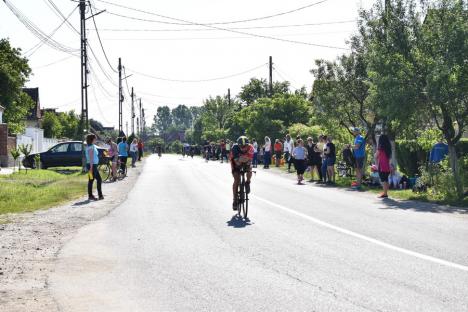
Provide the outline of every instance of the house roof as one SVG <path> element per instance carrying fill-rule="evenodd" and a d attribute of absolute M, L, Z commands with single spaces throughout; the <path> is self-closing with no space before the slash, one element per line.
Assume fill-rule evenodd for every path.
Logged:
<path fill-rule="evenodd" d="M 23 88 L 23 92 L 24 92 L 30 96 L 33 101 L 35 105 L 34 106 L 27 118 L 27 120 L 37 120 L 42 118 L 39 96 L 39 88 Z"/>

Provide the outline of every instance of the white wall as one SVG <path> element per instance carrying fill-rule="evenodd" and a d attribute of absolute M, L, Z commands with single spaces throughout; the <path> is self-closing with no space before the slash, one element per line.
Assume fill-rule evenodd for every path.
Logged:
<path fill-rule="evenodd" d="M 24 144 L 32 144 L 32 153 L 42 152 L 46 151 L 51 147 L 58 143 L 57 139 L 44 138 L 44 133 L 43 129 L 32 127 L 27 127 L 25 133 L 17 136 L 17 146 Z"/>

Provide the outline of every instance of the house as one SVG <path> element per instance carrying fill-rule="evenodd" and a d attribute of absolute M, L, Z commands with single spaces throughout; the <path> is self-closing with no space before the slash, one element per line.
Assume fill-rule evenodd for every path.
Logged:
<path fill-rule="evenodd" d="M 30 96 L 34 103 L 34 106 L 27 117 L 26 123 L 26 127 L 40 128 L 41 127 L 42 115 L 39 96 L 39 88 L 23 88 L 23 92 L 24 92 Z"/>

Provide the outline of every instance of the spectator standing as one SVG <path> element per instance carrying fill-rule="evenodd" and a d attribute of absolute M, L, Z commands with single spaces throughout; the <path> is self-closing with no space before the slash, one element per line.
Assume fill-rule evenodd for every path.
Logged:
<path fill-rule="evenodd" d="M 381 182 L 383 186 L 383 193 L 379 195 L 379 198 L 388 198 L 389 181 L 389 177 L 391 170 L 390 164 L 390 160 L 392 155 L 392 151 L 390 141 L 387 135 L 382 135 L 379 137 L 378 148 L 375 157 L 377 161 L 378 171 Z"/>
<path fill-rule="evenodd" d="M 361 186 L 363 174 L 365 155 L 366 142 L 364 137 L 361 135 L 361 131 L 359 128 L 355 127 L 356 128 L 352 128 L 352 132 L 355 137 L 354 145 L 353 150 L 354 148 L 354 153 L 356 173 L 356 178 L 357 182 L 355 186 L 353 187 L 358 190 Z"/>
<path fill-rule="evenodd" d="M 258 162 L 258 151 L 259 147 L 257 142 L 256 139 L 252 139 L 252 144 L 254 149 L 254 153 L 252 162 L 253 168 L 257 168 Z"/>
<path fill-rule="evenodd" d="M 262 146 L 259 146 L 258 157 L 258 161 L 259 163 L 264 162 L 264 145 L 260 145 Z"/>
<path fill-rule="evenodd" d="M 327 180 L 327 176 L 327 151 L 327 139 L 328 139 L 326 135 L 322 135 L 320 140 L 321 146 L 321 152 L 322 164 L 321 168 L 322 176 L 322 183 L 327 183 L 327 182 L 330 178 L 329 176 Z"/>
<path fill-rule="evenodd" d="M 88 134 L 86 137 L 86 141 L 87 145 L 86 150 L 86 165 L 88 172 L 88 200 L 100 200 L 104 199 L 102 192 L 102 179 L 99 172 L 98 168 L 99 160 L 99 155 L 98 150 L 95 144 L 96 140 L 96 135 L 92 134 Z M 93 187 L 94 179 L 97 183 L 98 199 L 94 196 L 92 191 Z"/>
<path fill-rule="evenodd" d="M 228 162 L 228 158 L 227 154 L 228 156 L 226 149 L 226 144 L 224 140 L 221 140 L 220 144 L 221 154 L 221 163 L 223 163 L 225 158 L 226 158 L 226 162 Z"/>
<path fill-rule="evenodd" d="M 135 137 L 130 145 L 130 155 L 132 159 L 132 168 L 134 168 L 136 167 L 135 164 L 137 160 L 138 146 L 138 142 L 136 138 Z"/>
<path fill-rule="evenodd" d="M 330 184 L 334 184 L 335 182 L 335 168 L 334 168 L 336 161 L 336 149 L 331 136 L 328 136 L 327 145 L 326 144 L 327 160 L 327 169 L 328 183 Z"/>
<path fill-rule="evenodd" d="M 128 146 L 126 142 L 127 140 L 127 138 L 125 136 L 121 138 L 121 142 L 118 145 L 118 149 L 119 157 L 121 164 L 121 169 L 125 172 L 128 156 Z"/>
<path fill-rule="evenodd" d="M 111 163 L 112 177 L 113 181 L 116 181 L 117 175 L 116 171 L 119 154 L 118 151 L 118 147 L 116 143 L 114 142 L 113 142 L 112 138 L 108 138 L 106 143 L 109 145 L 109 155 Z"/>
<path fill-rule="evenodd" d="M 264 169 L 269 169 L 269 167 L 271 163 L 271 141 L 269 137 L 267 136 L 265 137 L 264 154 Z"/>
<path fill-rule="evenodd" d="M 139 138 L 138 143 L 138 161 L 141 161 L 141 159 L 143 156 L 144 144 L 141 138 L 140 140 Z"/>
<path fill-rule="evenodd" d="M 306 168 L 307 150 L 303 145 L 303 143 L 302 139 L 300 139 L 296 141 L 296 146 L 293 150 L 292 155 L 294 159 L 294 163 L 296 170 L 297 174 L 298 184 L 302 184 L 303 179 L 304 180 L 303 176 Z"/>
<path fill-rule="evenodd" d="M 278 167 L 280 166 L 281 162 L 282 153 L 283 149 L 283 146 L 279 139 L 277 139 L 276 138 L 274 147 L 275 159 L 275 166 Z"/>
<path fill-rule="evenodd" d="M 287 134 L 285 139 L 283 151 L 284 151 L 284 158 L 288 165 L 288 172 L 290 172 L 291 166 L 291 165 L 293 162 L 292 152 L 294 148 L 294 144 L 289 134 Z"/>
<path fill-rule="evenodd" d="M 316 183 L 322 183 L 323 181 L 323 176 L 321 168 L 322 166 L 322 159 L 323 143 L 321 143 L 323 136 L 319 136 L 319 140 L 314 145 L 313 165 L 318 173 L 319 179 Z M 310 169 L 313 170 L 314 168 Z"/>

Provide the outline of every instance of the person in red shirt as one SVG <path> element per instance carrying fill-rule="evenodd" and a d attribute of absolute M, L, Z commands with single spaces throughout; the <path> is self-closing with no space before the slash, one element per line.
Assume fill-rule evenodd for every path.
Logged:
<path fill-rule="evenodd" d="M 138 141 L 137 147 L 138 149 L 138 161 L 141 161 L 141 159 L 143 156 L 144 143 L 143 142 L 140 138 Z"/>
<path fill-rule="evenodd" d="M 378 149 L 375 156 L 376 156 L 378 170 L 380 179 L 382 183 L 383 187 L 383 193 L 378 198 L 388 198 L 388 191 L 389 187 L 388 178 L 391 171 L 390 160 L 392 156 L 392 151 L 390 141 L 387 135 L 381 135 L 379 139 L 378 145 Z"/>
<path fill-rule="evenodd" d="M 243 167 L 245 167 L 247 172 L 246 179 L 245 187 L 247 193 L 250 193 L 250 183 L 252 175 L 252 161 L 254 153 L 254 148 L 249 142 L 248 137 L 242 136 L 237 139 L 237 144 L 233 144 L 230 154 L 230 159 L 232 174 L 234 179 L 233 186 L 233 210 L 237 210 L 237 192 L 240 182 L 240 172 Z"/>
<path fill-rule="evenodd" d="M 281 163 L 282 153 L 283 149 L 283 145 L 279 139 L 276 139 L 275 142 L 274 146 L 275 158 L 275 163 L 276 167 L 279 167 Z"/>

